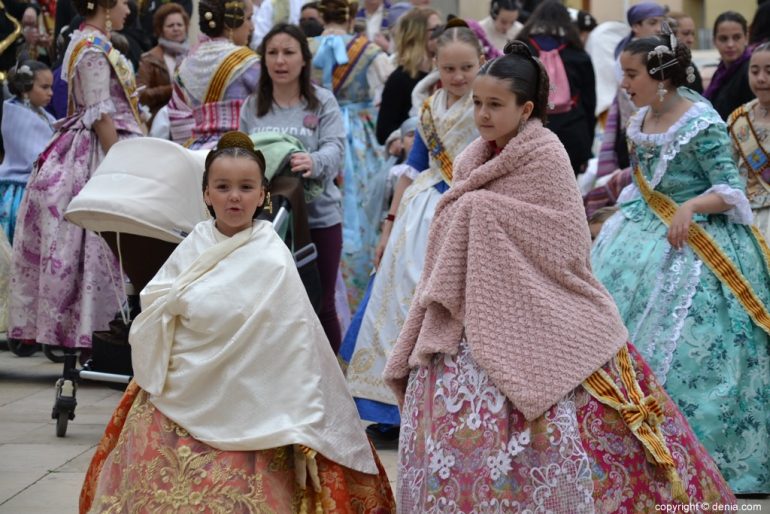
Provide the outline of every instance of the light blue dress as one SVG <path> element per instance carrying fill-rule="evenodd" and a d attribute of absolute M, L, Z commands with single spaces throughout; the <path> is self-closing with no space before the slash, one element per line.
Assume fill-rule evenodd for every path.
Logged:
<path fill-rule="evenodd" d="M 314 54 L 313 71 L 315 80 L 334 93 L 343 115 L 347 140 L 343 176 L 343 242 L 342 265 L 350 307 L 355 310 L 365 292 L 373 266 L 374 251 L 379 238 L 378 230 L 382 219 L 385 188 L 387 174 L 382 173 L 382 163 L 386 157 L 383 149 L 376 140 L 375 127 L 377 112 L 373 100 L 373 89 L 385 82 L 378 61 L 387 59 L 385 55 L 377 46 L 363 39 L 363 46 L 357 50 L 355 44 L 359 36 L 345 35 L 324 35 L 309 40 L 311 50 Z M 332 80 L 332 74 L 342 67 L 344 78 Z"/>
<path fill-rule="evenodd" d="M 770 493 L 770 343 L 767 333 L 755 325 L 738 299 L 687 246 L 679 252 L 666 241 L 668 229 L 645 203 L 635 183 L 626 188 L 619 199 L 620 211 L 605 223 L 592 252 L 593 271 L 613 295 L 634 343 L 684 414 L 736 493 Z M 649 184 L 680 204 L 707 191 L 719 194 L 732 208 L 722 215 L 695 215 L 693 220 L 701 225 L 740 269 L 765 307 L 770 305 L 770 275 L 762 251 L 750 231 L 751 209 L 743 191 L 745 186 L 731 155 L 731 145 L 724 122 L 706 102 L 697 102 L 664 134 L 643 134 L 640 128 L 647 108 L 641 109 L 630 121 L 627 136 L 632 146 L 631 159 L 639 164 Z"/>

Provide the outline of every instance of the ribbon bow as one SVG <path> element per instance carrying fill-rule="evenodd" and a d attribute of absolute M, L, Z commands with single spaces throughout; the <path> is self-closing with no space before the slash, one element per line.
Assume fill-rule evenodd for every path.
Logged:
<path fill-rule="evenodd" d="M 620 406 L 620 413 L 624 421 L 632 431 L 637 430 L 644 422 L 654 429 L 659 425 L 663 418 L 663 412 L 656 398 L 651 396 L 647 396 L 638 403 L 627 403 Z"/>
<path fill-rule="evenodd" d="M 325 36 L 319 36 L 320 42 L 317 52 L 313 59 L 312 63 L 315 68 L 322 70 L 322 86 L 331 90 L 333 86 L 332 80 L 334 68 L 337 66 L 346 64 L 349 62 L 346 45 L 341 35 L 327 35 Z"/>

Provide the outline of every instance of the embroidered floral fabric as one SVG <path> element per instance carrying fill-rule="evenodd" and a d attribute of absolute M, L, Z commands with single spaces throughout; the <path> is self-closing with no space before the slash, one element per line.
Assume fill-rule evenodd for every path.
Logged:
<path fill-rule="evenodd" d="M 666 240 L 668 230 L 640 197 L 632 196 L 605 225 L 592 250 L 593 271 L 611 293 L 637 348 L 686 417 L 736 493 L 770 492 L 770 402 L 770 349 L 768 335 L 753 324 L 742 305 L 689 248 L 676 252 Z M 747 205 L 744 192 L 745 186 L 731 156 L 731 144 L 722 121 L 713 110 L 696 103 L 667 134 L 641 134 L 638 117 L 629 125 L 628 137 L 635 143 L 636 157 L 647 180 L 679 204 L 708 191 L 716 191 L 737 207 L 728 215 L 699 215 L 693 216 L 737 265 L 763 303 L 770 304 L 770 279 L 762 252 L 751 235 L 749 227 L 731 220 L 745 221 Z"/>
<path fill-rule="evenodd" d="M 18 211 L 10 289 L 9 337 L 36 340 L 40 343 L 68 347 L 90 347 L 93 330 L 105 330 L 119 308 L 114 286 L 121 283 L 117 262 L 101 237 L 64 220 L 64 213 L 69 203 L 85 184 L 104 157 L 104 152 L 90 124 L 107 112 L 112 118 L 120 139 L 142 135 L 123 89 L 103 53 L 96 49 L 82 52 L 71 77 L 76 111 L 55 134 L 34 168 Z M 75 34 L 70 44 L 70 49 L 91 32 L 87 30 Z"/>
<path fill-rule="evenodd" d="M 604 512 L 654 512 L 654 505 L 671 503 L 671 487 L 661 470 L 647 462 L 641 445 L 624 424 L 617 412 L 603 405 L 579 387 L 534 421 L 528 422 L 500 392 L 473 359 L 466 342 L 462 342 L 457 356 L 437 355 L 429 366 L 414 370 L 410 376 L 402 418 L 397 498 L 399 513 L 508 514 L 546 512 L 569 514 Z M 665 410 L 664 433 L 691 501 L 734 503 L 735 499 L 710 458 L 636 351 L 629 348 L 643 392 L 655 396 Z M 619 385 L 619 373 L 613 361 L 603 367 Z"/>
<path fill-rule="evenodd" d="M 317 459 L 321 488 L 320 493 L 302 491 L 295 483 L 293 449 L 288 447 L 252 452 L 220 451 L 198 441 L 156 409 L 148 399 L 148 394 L 132 382 L 110 421 L 89 468 L 80 497 L 80 513 L 102 513 L 137 512 L 170 513 L 190 512 L 201 513 L 279 513 L 306 512 L 330 512 L 346 514 L 384 514 L 395 512 L 393 498 L 383 469 L 378 460 L 380 476 L 368 475 L 345 468 L 318 455 Z"/>

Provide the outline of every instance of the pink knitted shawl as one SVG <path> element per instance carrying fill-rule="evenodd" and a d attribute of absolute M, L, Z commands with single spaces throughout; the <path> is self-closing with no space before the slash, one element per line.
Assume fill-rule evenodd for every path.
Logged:
<path fill-rule="evenodd" d="M 438 204 L 429 236 L 425 266 L 406 320 L 383 375 L 402 401 L 410 368 L 428 364 L 435 353 L 455 354 L 464 335 L 478 364 L 487 372 L 495 384 L 529 421 L 540 416 L 617 353 L 629 337 L 611 296 L 592 274 L 589 255 L 591 243 L 581 198 L 567 154 L 556 136 L 538 121 L 532 121 L 492 160 L 489 144 L 478 138 L 455 160 L 453 185 Z"/>

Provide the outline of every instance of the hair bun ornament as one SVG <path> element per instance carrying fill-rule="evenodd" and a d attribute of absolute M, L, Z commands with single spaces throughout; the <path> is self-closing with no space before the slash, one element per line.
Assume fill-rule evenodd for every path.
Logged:
<path fill-rule="evenodd" d="M 686 79 L 689 84 L 693 84 L 694 83 L 696 79 L 694 66 L 692 64 L 687 67 L 686 72 Z"/>
<path fill-rule="evenodd" d="M 25 78 L 30 78 L 34 77 L 34 74 L 31 69 L 28 65 L 25 64 L 21 66 L 16 70 L 16 74 L 21 76 Z"/>
<path fill-rule="evenodd" d="M 249 136 L 242 132 L 238 131 L 229 131 L 222 136 L 219 141 L 216 148 L 218 150 L 222 150 L 226 148 L 240 148 L 255 154 L 254 145 Z"/>

